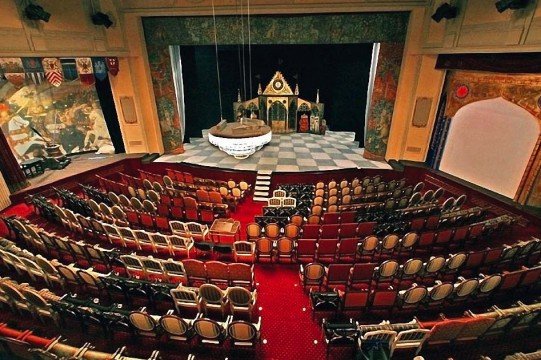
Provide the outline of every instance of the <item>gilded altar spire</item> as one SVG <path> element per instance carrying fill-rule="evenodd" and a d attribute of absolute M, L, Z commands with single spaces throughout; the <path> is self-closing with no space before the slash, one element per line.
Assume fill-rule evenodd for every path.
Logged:
<path fill-rule="evenodd" d="M 242 101 L 241 96 L 240 89 L 238 89 L 237 100 L 237 102 L 241 102 Z"/>
<path fill-rule="evenodd" d="M 299 87 L 298 82 L 295 87 L 294 95 L 295 93 L 295 95 L 299 95 Z"/>
<path fill-rule="evenodd" d="M 317 89 L 316 99 L 316 103 L 319 104 L 319 89 Z"/>
<path fill-rule="evenodd" d="M 258 87 L 257 94 L 260 95 L 262 94 L 262 87 L 260 82 L 258 85 Z"/>

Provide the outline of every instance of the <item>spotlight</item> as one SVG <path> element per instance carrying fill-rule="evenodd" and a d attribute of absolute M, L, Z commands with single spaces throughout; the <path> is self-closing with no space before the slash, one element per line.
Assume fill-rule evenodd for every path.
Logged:
<path fill-rule="evenodd" d="M 91 16 L 92 22 L 95 25 L 102 25 L 106 27 L 107 28 L 112 27 L 113 23 L 109 17 L 109 16 L 101 12 L 97 12 Z"/>
<path fill-rule="evenodd" d="M 456 6 L 452 6 L 448 3 L 443 3 L 442 5 L 438 7 L 434 14 L 431 16 L 433 20 L 439 23 L 443 18 L 447 19 L 451 19 L 456 18 L 458 12 L 458 8 Z"/>
<path fill-rule="evenodd" d="M 500 0 L 495 3 L 496 9 L 497 7 L 498 12 L 502 13 L 508 9 L 512 9 L 513 10 L 525 8 L 528 4 L 530 0 Z"/>
<path fill-rule="evenodd" d="M 28 19 L 33 20 L 42 20 L 46 22 L 48 22 L 50 18 L 51 14 L 45 11 L 41 6 L 34 4 L 29 4 L 25 9 L 25 14 Z"/>

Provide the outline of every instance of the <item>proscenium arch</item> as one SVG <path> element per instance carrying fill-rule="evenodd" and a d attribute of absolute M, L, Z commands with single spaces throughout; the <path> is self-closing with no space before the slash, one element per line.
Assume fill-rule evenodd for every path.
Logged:
<path fill-rule="evenodd" d="M 452 118 L 440 166 L 440 170 L 510 198 L 514 198 L 531 157 L 540 134 L 540 127 L 539 120 L 523 108 L 500 97 L 493 99 L 478 101 L 460 108 Z"/>

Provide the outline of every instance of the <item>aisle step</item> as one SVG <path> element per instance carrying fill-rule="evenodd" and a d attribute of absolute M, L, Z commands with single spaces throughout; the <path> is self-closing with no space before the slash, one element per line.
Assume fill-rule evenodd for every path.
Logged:
<path fill-rule="evenodd" d="M 266 191 L 255 191 L 254 194 L 254 196 L 263 197 L 268 197 L 268 194 L 270 194 Z"/>
<path fill-rule="evenodd" d="M 254 190 L 259 191 L 266 191 L 268 193 L 270 189 L 270 187 L 268 186 L 263 186 L 265 185 L 259 186 L 256 182 L 256 187 L 255 185 Z"/>
<path fill-rule="evenodd" d="M 266 186 L 270 186 L 271 182 L 270 181 L 266 181 L 256 180 L 256 186 L 259 185 Z"/>
<path fill-rule="evenodd" d="M 267 202 L 268 200 L 268 198 L 264 197 L 260 197 L 254 196 L 253 199 L 253 201 Z"/>
<path fill-rule="evenodd" d="M 270 175 L 272 174 L 272 170 L 258 170 L 257 173 L 259 175 Z"/>

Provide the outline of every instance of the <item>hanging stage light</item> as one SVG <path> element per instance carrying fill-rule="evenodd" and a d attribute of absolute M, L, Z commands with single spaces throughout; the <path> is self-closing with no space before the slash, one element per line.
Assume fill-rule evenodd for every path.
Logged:
<path fill-rule="evenodd" d="M 497 7 L 498 12 L 502 13 L 508 9 L 516 10 L 517 9 L 521 9 L 526 7 L 530 1 L 528 0 L 500 0 L 495 3 L 496 9 Z"/>
<path fill-rule="evenodd" d="M 102 25 L 106 27 L 104 28 L 110 28 L 113 24 L 113 23 L 108 15 L 101 12 L 96 12 L 91 16 L 92 22 L 95 25 Z"/>
<path fill-rule="evenodd" d="M 443 18 L 447 19 L 451 19 L 456 18 L 456 17 L 458 13 L 458 9 L 456 6 L 452 6 L 448 3 L 443 3 L 442 5 L 438 7 L 434 14 L 431 16 L 433 20 L 439 23 Z"/>
<path fill-rule="evenodd" d="M 47 22 L 49 21 L 51 14 L 45 11 L 41 6 L 34 4 L 28 4 L 24 10 L 26 17 L 31 20 L 41 20 Z"/>

